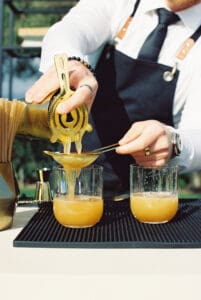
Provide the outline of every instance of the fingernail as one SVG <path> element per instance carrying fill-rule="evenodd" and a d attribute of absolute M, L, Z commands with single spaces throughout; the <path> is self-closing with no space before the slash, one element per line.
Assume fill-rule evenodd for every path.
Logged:
<path fill-rule="evenodd" d="M 118 142 L 121 147 L 121 143 L 122 145 L 123 143 L 124 138 L 123 138 L 118 141 Z"/>
<path fill-rule="evenodd" d="M 32 100 L 30 94 L 29 96 L 25 95 L 25 101 L 28 103 L 32 103 Z"/>

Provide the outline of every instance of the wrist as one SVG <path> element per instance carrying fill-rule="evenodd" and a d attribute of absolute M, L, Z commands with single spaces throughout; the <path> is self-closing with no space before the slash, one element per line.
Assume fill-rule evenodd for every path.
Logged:
<path fill-rule="evenodd" d="M 169 126 L 167 126 L 167 128 L 171 135 L 171 139 L 170 139 L 172 147 L 171 147 L 172 149 L 171 158 L 174 158 L 180 155 L 181 153 L 182 147 L 182 143 L 180 135 L 175 129 Z"/>
<path fill-rule="evenodd" d="M 171 158 L 173 158 L 180 155 L 181 153 L 182 145 L 181 141 L 181 137 L 180 137 L 179 133 L 175 132 L 172 132 L 172 140 L 171 138 L 172 146 L 172 154 Z"/>
<path fill-rule="evenodd" d="M 79 62 L 83 65 L 95 76 L 95 72 L 91 65 L 89 64 L 84 60 L 79 57 L 73 56 L 69 57 L 68 58 L 69 61 L 74 61 L 72 60 Z"/>

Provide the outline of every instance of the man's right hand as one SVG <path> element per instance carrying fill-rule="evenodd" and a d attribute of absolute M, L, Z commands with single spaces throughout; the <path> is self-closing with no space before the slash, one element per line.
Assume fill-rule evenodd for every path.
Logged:
<path fill-rule="evenodd" d="M 90 110 L 98 88 L 98 84 L 94 76 L 90 70 L 80 62 L 75 60 L 69 60 L 68 63 L 69 76 L 70 84 L 71 88 L 75 91 L 72 97 L 63 102 L 59 104 L 57 108 L 57 112 L 61 114 L 67 113 L 80 105 L 85 104 L 88 108 Z M 51 97 L 59 88 L 59 82 L 56 69 L 54 65 L 46 72 L 42 75 L 26 93 L 25 98 L 26 102 L 31 103 L 42 103 Z"/>

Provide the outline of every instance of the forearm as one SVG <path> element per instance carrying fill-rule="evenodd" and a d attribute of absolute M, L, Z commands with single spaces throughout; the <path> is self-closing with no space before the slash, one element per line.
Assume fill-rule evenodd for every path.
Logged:
<path fill-rule="evenodd" d="M 55 24 L 50 28 L 43 41 L 40 71 L 45 72 L 52 64 L 54 55 L 58 53 L 65 53 L 69 56 L 80 56 L 82 59 L 86 55 L 94 51 L 111 38 L 112 32 L 111 34 L 112 28 L 111 24 L 113 16 L 112 5 L 105 0 L 101 1 L 96 1 L 82 0 L 59 22 Z"/>
<path fill-rule="evenodd" d="M 174 159 L 174 162 L 178 164 L 179 166 L 179 172 L 182 173 L 190 172 L 196 170 L 201 169 L 201 139 L 199 138 L 201 135 L 201 130 L 199 129 L 184 129 L 178 131 L 180 134 L 182 142 L 182 150 L 180 155 Z"/>
<path fill-rule="evenodd" d="M 201 118 L 200 114 L 201 108 L 201 103 L 200 99 L 201 91 L 201 77 L 200 64 L 201 63 L 197 62 L 197 68 L 194 68 L 194 76 L 192 76 L 191 81 L 182 84 L 185 86 L 186 94 L 185 101 L 183 105 L 183 108 L 179 122 L 176 124 L 177 130 L 181 136 L 183 148 L 181 154 L 177 159 L 177 161 L 180 167 L 181 172 L 189 172 L 194 170 L 201 169 Z"/>

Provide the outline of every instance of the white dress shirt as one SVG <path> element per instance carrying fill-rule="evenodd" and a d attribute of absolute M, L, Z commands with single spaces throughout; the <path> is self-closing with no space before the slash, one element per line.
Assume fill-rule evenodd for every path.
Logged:
<path fill-rule="evenodd" d="M 45 37 L 43 43 L 40 70 L 44 73 L 53 63 L 53 58 L 56 53 L 67 53 L 68 56 L 78 56 L 87 60 L 94 67 L 105 43 L 113 39 L 133 10 L 136 0 L 81 0 L 62 20 L 51 27 Z M 180 72 L 174 99 L 173 112 L 173 118 L 175 127 L 180 134 L 182 139 L 182 153 L 176 160 L 180 167 L 180 172 L 186 172 L 201 169 L 201 39 L 200 37 L 184 60 L 178 62 L 178 68 Z M 133 58 L 136 58 L 143 43 L 146 38 L 156 25 L 158 18 L 155 10 L 161 7 L 165 7 L 165 0 L 141 0 L 139 7 L 129 27 L 123 40 L 118 43 L 117 48 L 120 51 Z M 201 25 L 201 3 L 179 12 L 180 21 L 175 25 L 169 26 L 167 36 L 161 50 L 159 57 L 158 62 L 166 65 L 173 66 L 176 61 L 176 55 L 183 42 Z"/>

